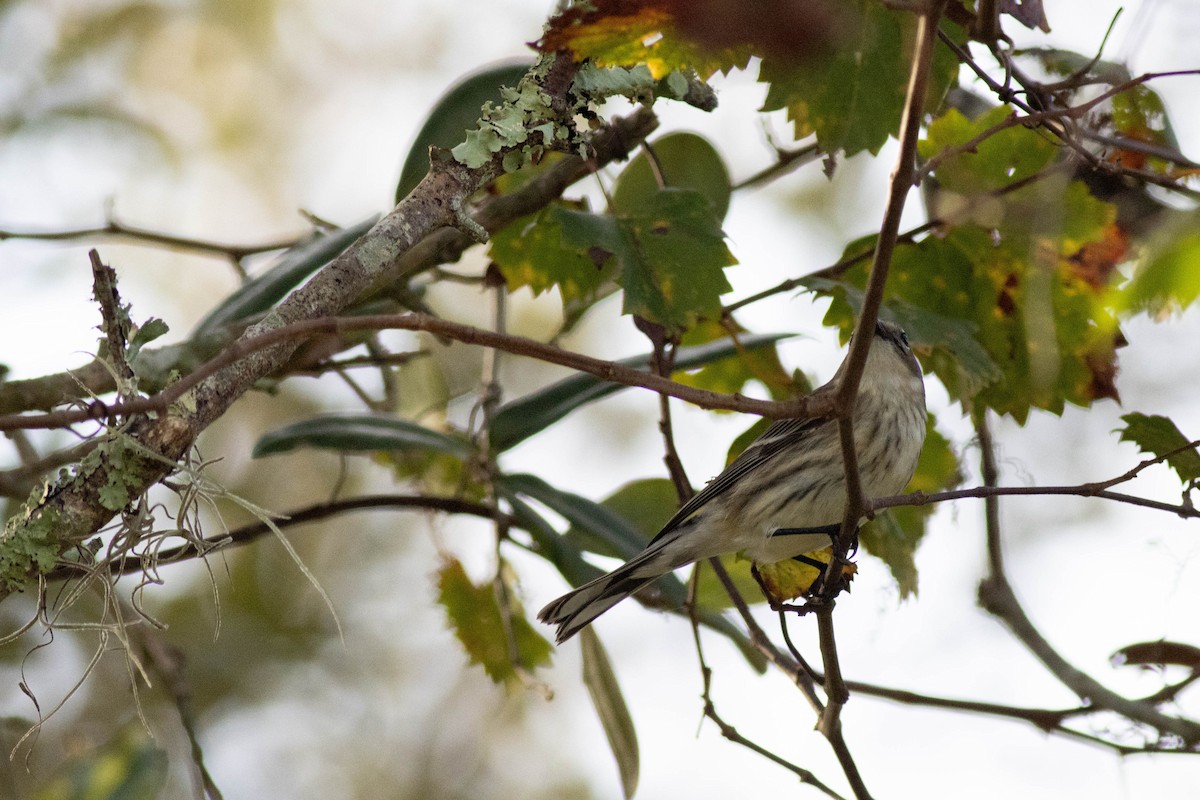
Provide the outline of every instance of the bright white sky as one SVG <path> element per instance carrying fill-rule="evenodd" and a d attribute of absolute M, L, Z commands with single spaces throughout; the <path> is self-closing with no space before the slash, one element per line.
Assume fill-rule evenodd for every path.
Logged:
<path fill-rule="evenodd" d="M 387 207 L 404 153 L 427 108 L 457 75 L 499 58 L 525 54 L 522 43 L 536 38 L 547 2 L 527 0 L 452 5 L 355 2 L 294 2 L 280 13 L 281 36 L 310 37 L 344 56 L 337 71 L 329 58 L 267 88 L 254 83 L 278 78 L 213 69 L 214 92 L 229 90 L 243 104 L 256 94 L 299 91 L 280 151 L 252 176 L 234 171 L 188 123 L 188 111 L 150 93 L 133 100 L 182 139 L 181 158 L 148 166 L 135 149 L 88 129 L 17 139 L 0 152 L 0 228 L 96 225 L 109 197 L 123 220 L 156 229 L 225 240 L 256 241 L 300 230 L 296 207 L 346 224 Z M 584 775 L 595 797 L 619 796 L 615 767 L 579 679 L 578 645 L 565 645 L 545 678 L 556 697 L 549 703 L 535 690 L 506 700 L 462 657 L 428 591 L 438 546 L 453 551 L 481 576 L 491 567 L 486 527 L 450 521 L 352 586 L 331 583 L 348 640 L 305 674 L 280 676 L 266 709 L 209 718 L 204 744 L 226 798 L 351 797 L 325 756 L 347 746 L 416 793 L 420 774 L 391 763 L 415 751 L 432 768 L 464 771 L 464 791 L 482 771 L 496 796 L 525 796 L 539 787 L 568 791 L 574 776 Z M 1196 525 L 1086 500 L 1005 502 L 1011 578 L 1036 623 L 1068 659 L 1121 692 L 1150 693 L 1161 679 L 1107 666 L 1111 651 L 1135 641 L 1166 637 L 1199 644 L 1200 574 Z M 846 677 L 939 695 L 1045 707 L 1070 706 L 1073 699 L 974 604 L 984 562 L 979 503 L 940 508 L 919 556 L 921 598 L 900 605 L 882 564 L 864 557 L 853 594 L 838 605 L 838 630 Z M 1045 737 L 1023 724 L 903 707 L 856 696 L 843 715 L 847 738 L 870 787 L 887 798 L 1200 798 L 1200 765 L 1185 757 L 1118 759 L 1109 752 Z M 701 716 L 699 675 L 687 626 L 627 602 L 598 623 L 635 716 L 643 754 L 640 797 L 813 796 L 788 773 L 724 739 Z M 1119 475 L 1139 459 L 1110 433 L 1128 411 L 1167 414 L 1194 437 L 1200 427 L 1191 377 L 1200 374 L 1199 326 L 1195 312 L 1167 324 L 1131 323 L 1122 360 L 1123 405 L 1032 417 L 1025 429 L 999 422 L 1005 482 L 1073 483 Z M 736 298 L 833 261 L 847 239 L 878 228 L 891 154 L 846 164 L 831 202 L 815 169 L 734 201 L 726 228 L 741 265 L 729 271 Z M 0 296 L 0 327 L 13 377 L 27 377 L 81 363 L 96 338 L 84 250 L 5 242 L 0 248 L 6 290 Z M 575 416 L 506 457 L 505 467 L 544 475 L 563 487 L 599 499 L 629 479 L 662 474 L 652 396 L 629 392 Z M 779 676 L 756 677 L 720 639 L 707 643 L 719 712 L 745 735 L 843 789 L 840 771 L 800 696 Z M 154 313 L 182 334 L 234 284 L 227 269 L 136 248 L 105 245 L 102 252 L 122 270 L 122 287 L 137 316 Z M 1185 0 L 1128 3 L 1105 55 L 1130 59 L 1133 72 L 1197 67 L 1200 8 Z M 664 127 L 696 129 L 717 142 L 736 179 L 769 162 L 758 108 L 763 91 L 744 75 L 720 83 L 721 109 L 709 116 L 688 108 L 663 109 Z M 747 318 L 756 330 L 806 333 L 785 350 L 790 363 L 825 381 L 841 357 L 807 299 L 784 297 L 760 304 Z M 697 484 L 718 471 L 729 442 L 748 422 L 679 408 L 675 424 L 684 462 Z M 1048 1 L 1056 44 L 1092 53 L 1117 7 L 1116 2 Z M 639 352 L 643 340 L 608 308 L 591 319 L 569 345 L 606 357 Z M 1200 156 L 1199 78 L 1159 82 L 1186 154 Z M 531 610 L 562 592 L 564 585 L 547 565 L 516 555 Z M 931 380 L 930 401 L 970 467 L 969 431 Z M 519 332 L 545 333 L 553 306 L 517 299 L 512 323 Z M 1170 499 L 1177 483 L 1157 469 L 1126 488 L 1134 493 Z M 367 650 L 396 664 L 394 676 L 362 676 L 348 655 Z M 54 28 L 29 9 L 25 47 L 49 40 Z M 809 624 L 791 626 L 799 645 L 816 657 Z M 387 532 L 383 516 L 355 522 L 364 530 Z M 592 426 L 624 432 L 597 442 Z M 765 127 L 782 136 L 786 125 L 772 116 Z M 30 713 L 6 702 L 4 713 Z M 59 683 L 45 675 L 48 696 Z M 326 403 L 350 402 L 334 392 Z"/>

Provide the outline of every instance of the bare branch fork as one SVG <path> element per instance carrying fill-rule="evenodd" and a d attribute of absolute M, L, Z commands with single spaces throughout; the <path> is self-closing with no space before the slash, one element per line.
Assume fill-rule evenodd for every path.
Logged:
<path fill-rule="evenodd" d="M 1025 613 L 1007 577 L 1003 560 L 998 496 L 985 497 L 985 517 L 989 574 L 981 583 L 978 591 L 980 605 L 1003 622 L 1020 642 L 1060 681 L 1090 706 L 1109 709 L 1132 721 L 1151 726 L 1163 735 L 1175 736 L 1186 745 L 1193 746 L 1200 742 L 1200 723 L 1160 712 L 1153 703 L 1127 698 L 1111 690 L 1071 664 L 1042 636 Z M 975 422 L 980 444 L 982 476 L 985 486 L 994 486 L 999 478 L 992 439 L 985 412 L 977 414 Z"/>

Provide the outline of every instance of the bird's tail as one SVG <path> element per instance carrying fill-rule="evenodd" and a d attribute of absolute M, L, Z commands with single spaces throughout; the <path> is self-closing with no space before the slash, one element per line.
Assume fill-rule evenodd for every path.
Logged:
<path fill-rule="evenodd" d="M 632 595 L 655 580 L 694 559 L 680 555 L 677 547 L 670 547 L 677 540 L 673 537 L 654 545 L 612 572 L 598 578 L 566 594 L 544 607 L 537 616 L 544 623 L 558 625 L 556 641 L 561 644 L 619 602 Z"/>

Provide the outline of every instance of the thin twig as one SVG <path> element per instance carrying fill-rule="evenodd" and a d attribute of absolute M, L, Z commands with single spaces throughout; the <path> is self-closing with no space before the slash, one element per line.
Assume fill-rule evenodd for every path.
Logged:
<path fill-rule="evenodd" d="M 210 800 L 222 800 L 222 795 L 205 763 L 203 751 L 198 736 L 191 684 L 187 677 L 185 657 L 179 649 L 167 642 L 160 631 L 148 624 L 129 626 L 130 632 L 135 636 L 149 663 L 163 680 L 164 687 L 175 707 L 182 727 L 188 738 L 198 797 L 206 797 Z"/>
<path fill-rule="evenodd" d="M 760 186 L 776 179 L 796 169 L 820 158 L 824 155 L 820 150 L 818 144 L 815 142 L 806 146 L 790 150 L 776 148 L 776 161 L 767 167 L 732 186 L 733 191 Z"/>
<path fill-rule="evenodd" d="M 133 243 L 178 250 L 196 251 L 206 254 L 226 256 L 232 259 L 241 259 L 251 255 L 287 249 L 302 241 L 304 236 L 300 235 L 258 244 L 242 245 L 200 239 L 147 229 L 123 223 L 111 217 L 104 226 L 53 231 L 22 231 L 0 228 L 0 242 L 11 239 L 33 241 L 61 241 L 92 240 L 103 237 L 119 238 Z"/>
<path fill-rule="evenodd" d="M 1187 745 L 1200 744 L 1200 723 L 1164 714 L 1152 705 L 1117 694 L 1066 661 L 1040 633 L 1025 613 L 1007 579 L 1004 567 L 999 516 L 999 503 L 996 495 L 985 498 L 985 516 L 989 573 L 979 586 L 979 602 L 984 608 L 1003 622 L 1020 642 L 1042 663 L 1053 676 L 1091 705 L 1111 710 L 1133 721 L 1151 726 L 1162 733 L 1176 736 Z M 995 486 L 999 477 L 990 430 L 984 412 L 976 416 L 976 426 L 981 454 L 981 470 L 984 486 Z"/>
<path fill-rule="evenodd" d="M 943 150 L 923 164 L 919 175 L 932 174 L 945 160 L 967 153 L 975 152 L 979 145 L 999 132 L 1018 126 L 1030 127 L 1048 122 L 1080 118 L 1102 103 L 1121 93 L 1152 80 L 1171 77 L 1200 75 L 1200 70 L 1180 70 L 1168 72 L 1145 73 L 1113 87 L 1093 98 L 1074 106 L 1053 108 L 1024 114 L 1013 113 L 960 145 Z M 1052 127 L 1046 127 L 1049 131 L 1066 141 L 1066 137 L 1063 132 Z M 1120 172 L 1120 168 L 1109 166 L 1115 171 Z"/>
<path fill-rule="evenodd" d="M 1042 486 L 1020 487 L 981 486 L 968 489 L 932 493 L 916 492 L 911 494 L 885 498 L 876 498 L 871 503 L 871 509 L 876 510 L 897 506 L 918 506 L 969 498 L 987 499 L 1008 496 L 1074 496 L 1103 499 L 1166 512 L 1185 518 L 1200 518 L 1200 510 L 1188 504 L 1173 504 L 1106 490 L 1096 490 L 1094 483 L 1068 486 Z"/>
<path fill-rule="evenodd" d="M 341 334 L 352 331 L 398 329 L 429 332 L 466 343 L 480 345 L 561 365 L 614 382 L 667 394 L 704 408 L 732 410 L 758 414 L 772 418 L 822 416 L 830 410 L 833 401 L 824 397 L 806 397 L 783 401 L 767 401 L 697 389 L 639 370 L 572 352 L 525 337 L 506 335 L 417 313 L 371 315 L 347 317 L 327 317 L 298 321 L 231 344 L 218 355 L 187 376 L 155 395 L 126 402 L 109 404 L 94 400 L 83 409 L 35 415 L 0 415 L 0 431 L 18 429 L 59 428 L 116 414 L 136 414 L 164 411 L 202 382 L 251 355 L 294 339 L 304 339 L 317 334 Z"/>
<path fill-rule="evenodd" d="M 695 604 L 695 580 L 689 588 L 689 605 L 692 610 L 691 614 L 693 637 L 702 677 L 702 699 L 704 715 L 718 726 L 719 731 L 726 739 L 742 746 L 783 767 L 799 777 L 802 783 L 813 786 L 831 798 L 844 799 L 821 781 L 810 771 L 785 759 L 742 735 L 735 727 L 724 720 L 717 711 L 711 693 L 712 670 L 705 661 L 698 620 L 694 612 Z M 728 576 L 721 567 L 719 559 L 710 560 L 727 580 Z M 732 597 L 736 594 L 740 597 L 730 581 L 726 586 Z"/>
<path fill-rule="evenodd" d="M 158 551 L 153 556 L 157 565 L 183 562 L 228 547 L 251 543 L 278 530 L 321 520 L 350 512 L 374 510 L 422 510 L 475 516 L 493 520 L 493 511 L 487 505 L 457 498 L 399 494 L 386 495 L 371 495 L 314 504 L 239 527 L 217 536 L 195 540 L 179 546 Z M 107 572 L 114 575 L 138 573 L 143 570 L 142 555 L 128 552 L 106 563 Z M 77 577 L 92 571 L 87 564 L 63 563 L 45 576 L 49 581 Z M 524 529 L 519 519 L 505 515 L 501 521 L 509 528 Z"/>
<path fill-rule="evenodd" d="M 946 0 L 931 0 L 917 18 L 916 43 L 900 126 L 900 150 L 890 183 L 887 203 L 857 324 L 860 335 L 853 338 L 837 391 L 836 404 L 845 475 L 846 507 L 842 526 L 836 538 L 828 566 L 823 575 L 820 596 L 824 602 L 817 612 L 822 655 L 826 673 L 826 693 L 828 701 L 817 727 L 829 740 L 857 797 L 861 800 L 870 796 L 843 738 L 839 716 L 848 693 L 842 678 L 833 635 L 832 598 L 839 583 L 829 576 L 840 576 L 864 507 L 853 431 L 854 410 L 860 383 L 873 336 L 906 199 L 913 186 L 919 133 L 939 21 Z"/>

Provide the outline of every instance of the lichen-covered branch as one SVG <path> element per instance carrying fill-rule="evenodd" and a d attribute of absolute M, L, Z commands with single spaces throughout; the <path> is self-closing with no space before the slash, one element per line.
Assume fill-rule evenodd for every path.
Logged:
<path fill-rule="evenodd" d="M 21 512 L 10 518 L 0 539 L 0 599 L 23 588 L 33 578 L 50 570 L 68 551 L 80 545 L 141 494 L 172 471 L 199 434 L 259 380 L 281 367 L 303 340 L 289 337 L 229 364 L 199 384 L 164 413 L 134 417 L 122 428 L 105 433 L 104 441 L 77 466 L 27 500 Z M 486 159 L 476 150 L 457 159 L 444 151 L 434 151 L 430 171 L 420 184 L 371 230 L 242 335 L 246 341 L 297 322 L 336 315 L 350 305 L 429 234 L 441 228 L 463 226 L 458 214 L 466 200 L 507 169 L 516 168 L 538 155 L 533 149 L 560 148 L 586 154 L 586 140 L 572 128 L 573 117 L 582 105 L 600 99 L 574 93 L 574 63 L 561 63 L 566 56 L 548 55 L 536 62 L 500 114 L 520 113 L 522 131 L 498 127 L 486 143 Z M 541 138 L 529 133 L 541 129 Z M 546 81 L 553 80 L 555 93 Z"/>

